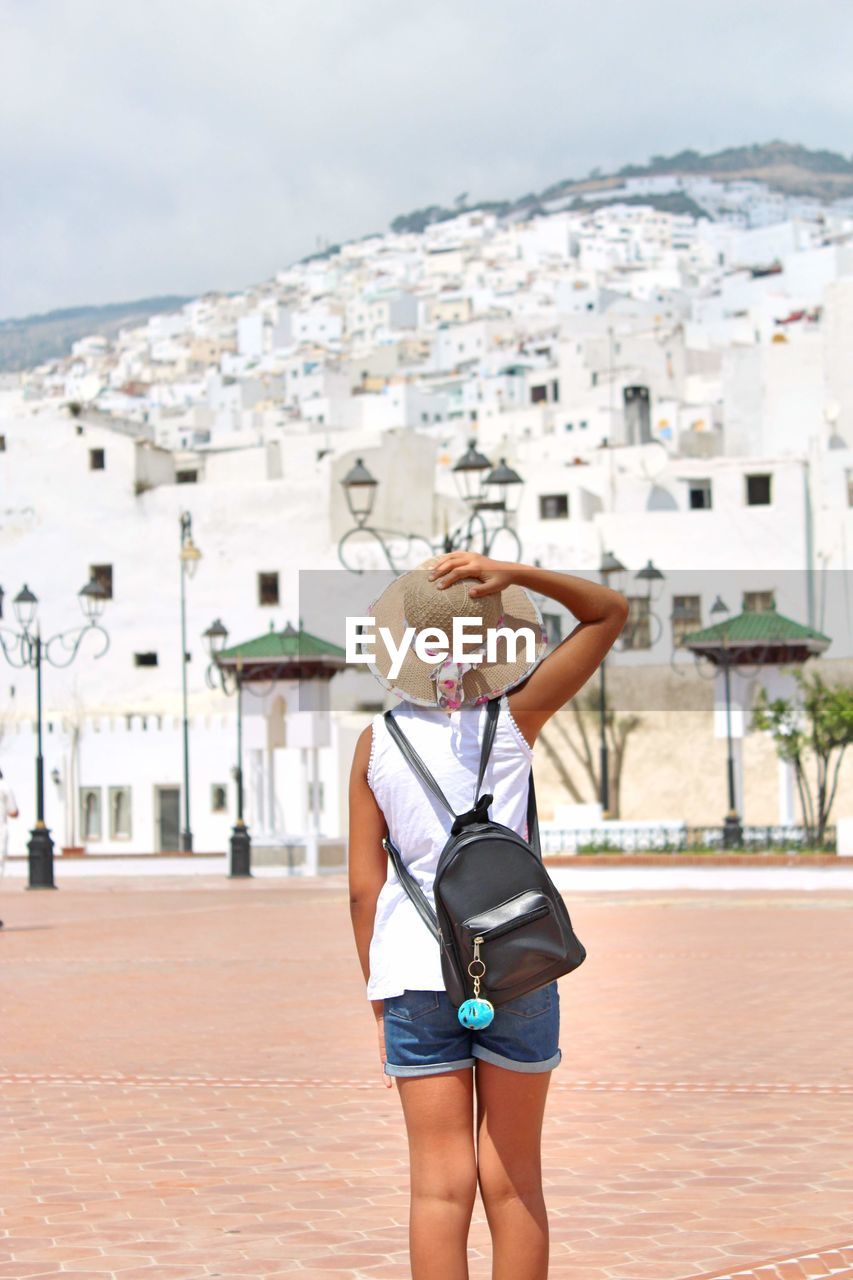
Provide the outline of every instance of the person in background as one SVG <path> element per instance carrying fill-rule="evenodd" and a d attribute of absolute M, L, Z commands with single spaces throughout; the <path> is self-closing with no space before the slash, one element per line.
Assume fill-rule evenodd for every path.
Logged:
<path fill-rule="evenodd" d="M 4 781 L 2 771 L 0 769 L 0 879 L 5 875 L 5 868 L 8 846 L 8 818 L 17 818 L 19 814 L 14 795 L 9 785 Z M 4 922 L 0 919 L 0 929 Z"/>

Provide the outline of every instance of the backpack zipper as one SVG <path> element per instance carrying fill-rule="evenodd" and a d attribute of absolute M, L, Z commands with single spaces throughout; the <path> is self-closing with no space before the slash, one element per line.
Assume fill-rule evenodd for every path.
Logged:
<path fill-rule="evenodd" d="M 541 904 L 541 905 L 514 919 L 495 926 L 483 932 L 473 939 L 474 942 L 482 942 L 494 939 L 514 929 L 522 926 L 549 913 L 551 909 L 549 904 Z"/>

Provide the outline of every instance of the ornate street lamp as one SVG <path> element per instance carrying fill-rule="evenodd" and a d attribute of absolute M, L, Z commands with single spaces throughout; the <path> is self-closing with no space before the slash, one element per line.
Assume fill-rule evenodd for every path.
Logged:
<path fill-rule="evenodd" d="M 237 739 L 235 775 L 237 794 L 237 810 L 236 821 L 230 839 L 230 878 L 251 878 L 251 838 L 244 819 L 244 787 L 242 761 L 243 752 L 242 685 L 242 660 L 238 657 L 232 674 L 219 664 L 218 658 L 226 646 L 228 631 L 219 618 L 203 633 L 206 649 L 211 660 L 206 675 L 208 685 L 212 688 L 218 687 L 227 695 L 237 694 Z"/>
<path fill-rule="evenodd" d="M 94 578 L 77 594 L 86 620 L 85 626 L 70 629 L 43 640 L 36 624 L 38 599 L 26 584 L 13 600 L 13 608 L 20 631 L 0 627 L 0 647 L 7 662 L 15 668 L 30 667 L 36 674 L 37 751 L 36 756 L 36 820 L 28 845 L 28 888 L 33 889 L 55 889 L 54 874 L 54 843 L 45 822 L 44 792 L 42 666 L 44 661 L 57 668 L 68 667 L 74 661 L 86 636 L 95 632 L 102 639 L 102 647 L 95 657 L 103 657 L 109 646 L 109 637 L 99 621 L 108 597 L 103 585 Z"/>
<path fill-rule="evenodd" d="M 422 543 L 429 556 L 459 549 L 472 550 L 475 546 L 487 556 L 490 552 L 499 533 L 508 534 L 514 541 L 518 560 L 522 554 L 521 542 L 507 519 L 517 511 L 523 481 L 518 472 L 509 467 L 504 457 L 496 468 L 488 458 L 477 450 L 475 441 L 471 440 L 466 451 L 453 466 L 452 470 L 458 491 L 469 510 L 469 517 L 435 543 L 419 534 L 380 529 L 369 523 L 375 505 L 378 483 L 359 457 L 341 481 L 348 507 L 356 524 L 340 539 L 338 550 L 340 561 L 350 572 L 361 573 L 362 569 L 347 563 L 345 552 L 349 540 L 357 534 L 367 534 L 379 544 L 388 567 L 397 575 L 404 571 L 402 562 L 406 560 L 414 543 Z M 484 513 L 501 513 L 502 519 L 487 526 Z M 396 555 L 390 543 L 405 543 L 403 555 Z"/>
<path fill-rule="evenodd" d="M 180 837 L 182 851 L 191 852 L 193 848 L 193 840 L 190 818 L 189 730 L 188 709 L 187 670 L 189 658 L 186 633 L 186 580 L 194 576 L 201 558 L 201 553 L 192 538 L 192 518 L 190 512 L 183 512 L 180 517 L 180 582 L 182 705 L 183 751 L 184 826 Z"/>

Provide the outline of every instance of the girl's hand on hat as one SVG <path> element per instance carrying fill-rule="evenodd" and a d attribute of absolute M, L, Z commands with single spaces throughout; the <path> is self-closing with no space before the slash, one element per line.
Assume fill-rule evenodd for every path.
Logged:
<path fill-rule="evenodd" d="M 470 596 L 479 597 L 501 592 L 513 583 L 512 573 L 513 565 L 509 562 L 493 560 L 477 553 L 457 551 L 441 556 L 429 573 L 429 580 L 434 581 L 440 590 L 460 580 L 473 578 L 480 579 L 480 586 L 470 588 Z"/>

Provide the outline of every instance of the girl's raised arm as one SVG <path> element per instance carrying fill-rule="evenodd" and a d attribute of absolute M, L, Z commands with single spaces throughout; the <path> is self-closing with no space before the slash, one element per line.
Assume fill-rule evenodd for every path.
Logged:
<path fill-rule="evenodd" d="M 454 552 L 442 557 L 429 573 L 440 588 L 464 578 L 479 578 L 481 585 L 470 590 L 472 598 L 499 592 L 513 584 L 547 596 L 564 605 L 578 620 L 578 625 L 555 649 L 542 660 L 525 681 L 508 695 L 513 717 L 525 738 L 531 746 L 545 722 L 581 689 L 598 667 L 625 625 L 629 608 L 627 598 L 607 587 L 576 576 L 517 563 L 492 560 L 474 553 Z"/>

